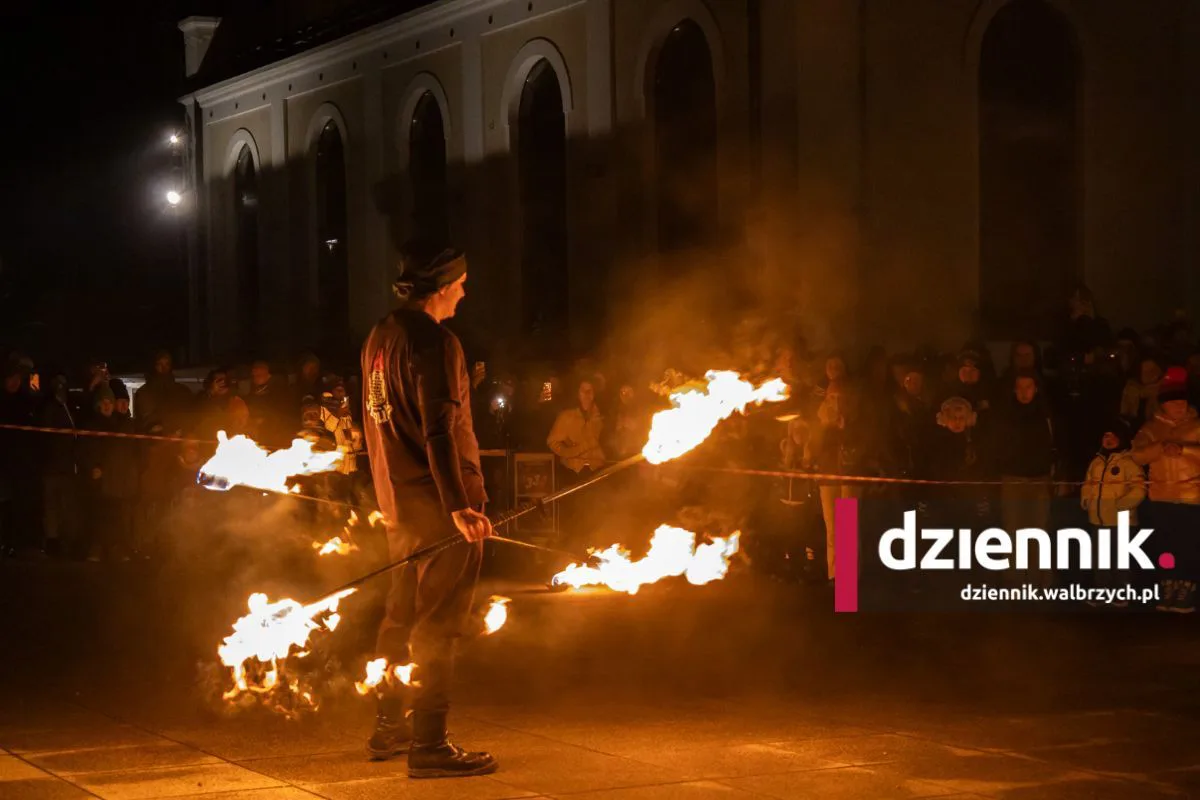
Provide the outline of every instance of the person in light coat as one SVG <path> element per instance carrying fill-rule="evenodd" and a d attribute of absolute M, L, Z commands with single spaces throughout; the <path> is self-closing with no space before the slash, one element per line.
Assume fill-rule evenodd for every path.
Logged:
<path fill-rule="evenodd" d="M 1133 442 L 1133 458 L 1138 464 L 1149 466 L 1149 502 L 1144 510 L 1143 527 L 1153 528 L 1154 561 L 1163 553 L 1170 553 L 1175 566 L 1162 572 L 1160 610 L 1178 613 L 1194 613 L 1196 583 L 1200 578 L 1200 465 L 1200 416 L 1187 400 L 1186 374 L 1182 368 L 1173 367 L 1168 370 L 1161 383 L 1158 395 L 1160 411 L 1142 426 Z"/>
<path fill-rule="evenodd" d="M 1094 529 L 1105 528 L 1116 529 L 1121 511 L 1129 511 L 1129 526 L 1137 526 L 1138 516 L 1137 509 L 1146 497 L 1145 475 L 1143 469 L 1133 458 L 1129 428 L 1121 419 L 1110 422 L 1103 434 L 1100 449 L 1090 463 L 1081 493 L 1081 507 L 1088 512 L 1089 520 Z M 1120 588 L 1130 582 L 1128 573 L 1114 570 L 1101 570 L 1097 568 L 1094 573 L 1094 587 L 1099 588 Z M 1113 606 L 1122 607 L 1128 605 L 1127 601 L 1114 601 Z M 1096 548 L 1100 546 L 1099 534 L 1095 533 L 1094 541 Z M 1088 601 L 1093 605 L 1102 605 L 1098 602 Z"/>

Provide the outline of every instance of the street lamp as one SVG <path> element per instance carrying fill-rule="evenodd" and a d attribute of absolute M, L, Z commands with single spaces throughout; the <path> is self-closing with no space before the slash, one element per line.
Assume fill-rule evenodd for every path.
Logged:
<path fill-rule="evenodd" d="M 168 139 L 169 145 L 176 146 L 180 144 L 182 140 L 181 136 L 177 133 L 174 132 L 170 134 Z"/>
<path fill-rule="evenodd" d="M 173 189 L 167 191 L 165 196 L 168 204 L 174 207 L 179 206 L 183 199 L 181 193 Z"/>

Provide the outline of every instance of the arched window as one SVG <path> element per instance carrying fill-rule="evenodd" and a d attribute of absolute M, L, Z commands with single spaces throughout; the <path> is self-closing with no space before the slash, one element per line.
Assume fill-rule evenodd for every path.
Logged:
<path fill-rule="evenodd" d="M 349 275 L 347 245 L 347 203 L 345 152 L 343 139 L 338 125 L 331 119 L 325 123 L 317 139 L 315 156 L 316 241 L 317 255 L 317 301 L 319 330 L 322 347 L 337 348 L 349 334 Z"/>
<path fill-rule="evenodd" d="M 1051 336 L 1055 320 L 1065 312 L 1065 298 L 1080 273 L 1078 135 L 1078 54 L 1069 21 L 1042 0 L 1014 0 L 997 13 L 984 34 L 979 69 L 980 243 L 980 285 L 982 318 L 990 336 Z"/>
<path fill-rule="evenodd" d="M 567 331 L 569 298 L 567 252 L 566 127 L 562 93 L 558 77 L 548 60 L 542 59 L 534 65 L 524 82 L 517 111 L 517 156 L 522 223 L 522 310 L 526 331 L 561 335 Z"/>
<path fill-rule="evenodd" d="M 425 91 L 414 108 L 409 135 L 409 172 L 413 201 L 412 218 L 415 235 L 419 238 L 441 242 L 449 242 L 447 165 L 445 127 L 440 107 L 432 92 Z"/>
<path fill-rule="evenodd" d="M 717 132 L 716 96 L 712 56 L 702 28 L 691 20 L 684 20 L 674 27 L 663 42 L 654 66 L 652 91 L 659 248 L 664 253 L 712 244 L 718 231 Z"/>
<path fill-rule="evenodd" d="M 243 354 L 251 354 L 261 345 L 260 315 L 261 289 L 259 246 L 258 185 L 254 159 L 249 145 L 243 145 L 237 156 L 233 176 L 236 247 L 235 259 L 236 267 L 238 340 L 236 349 Z"/>

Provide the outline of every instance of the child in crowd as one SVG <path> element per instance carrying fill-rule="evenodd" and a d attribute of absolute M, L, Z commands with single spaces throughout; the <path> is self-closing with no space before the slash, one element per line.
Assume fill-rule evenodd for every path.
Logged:
<path fill-rule="evenodd" d="M 1109 424 L 1102 436 L 1099 450 L 1089 465 L 1086 480 L 1081 492 L 1081 507 L 1088 512 L 1090 524 L 1096 529 L 1104 527 L 1115 529 L 1120 511 L 1129 511 L 1129 526 L 1137 526 L 1137 508 L 1147 496 L 1143 469 L 1133 459 L 1131 448 L 1131 435 L 1127 424 L 1118 418 Z M 1121 588 L 1130 582 L 1128 572 L 1111 570 L 1097 570 L 1094 575 L 1094 585 L 1098 588 Z M 1128 603 L 1119 599 L 1111 605 L 1124 608 Z M 1103 605 L 1097 601 L 1088 601 L 1093 606 Z M 1094 540 L 1099 547 L 1098 533 Z"/>
<path fill-rule="evenodd" d="M 1200 546 L 1197 542 L 1196 530 L 1200 521 L 1200 414 L 1188 403 L 1186 373 L 1181 367 L 1171 367 L 1163 377 L 1157 397 L 1159 412 L 1141 427 L 1133 442 L 1133 458 L 1137 463 L 1149 467 L 1149 502 L 1144 510 L 1142 525 L 1155 531 L 1151 543 L 1156 551 L 1152 556 L 1156 561 L 1161 554 L 1170 553 L 1176 565 L 1160 583 L 1161 595 L 1157 610 L 1176 613 L 1194 613 L 1196 581 L 1200 576 Z"/>
<path fill-rule="evenodd" d="M 932 440 L 929 464 L 930 476 L 936 481 L 965 483 L 937 488 L 931 492 L 933 518 L 948 527 L 982 530 L 992 518 L 993 508 L 990 488 L 985 485 L 971 485 L 971 482 L 993 480 L 995 470 L 992 455 L 975 430 L 978 418 L 970 402 L 964 398 L 956 396 L 945 399 L 936 417 L 938 428 Z"/>

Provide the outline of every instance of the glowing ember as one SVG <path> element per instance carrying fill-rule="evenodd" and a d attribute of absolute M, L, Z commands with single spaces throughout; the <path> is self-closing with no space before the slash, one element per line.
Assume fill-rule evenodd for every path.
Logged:
<path fill-rule="evenodd" d="M 491 635 L 503 627 L 507 620 L 508 616 L 508 604 L 511 602 L 510 598 L 498 596 L 492 596 L 490 606 L 484 617 L 485 631 L 486 635 Z"/>
<path fill-rule="evenodd" d="M 366 663 L 366 676 L 363 681 L 355 683 L 355 687 L 359 694 L 366 695 L 379 687 L 381 683 L 391 683 L 394 679 L 407 686 L 416 686 L 420 684 L 413 681 L 412 675 L 417 665 L 411 663 L 404 665 L 390 666 L 385 658 L 378 658 Z"/>
<path fill-rule="evenodd" d="M 694 585 L 702 585 L 724 578 L 727 573 L 730 558 L 738 551 L 740 532 L 736 532 L 727 538 L 714 538 L 713 543 L 696 546 L 696 535 L 687 530 L 663 524 L 656 530 L 645 558 L 633 562 L 627 552 L 616 544 L 603 551 L 592 551 L 599 562 L 597 566 L 572 565 L 555 576 L 552 582 L 557 585 L 567 585 L 577 588 L 601 585 L 633 595 L 643 586 L 665 578 L 683 576 Z"/>
<path fill-rule="evenodd" d="M 314 542 L 313 547 L 318 550 L 318 554 L 322 556 L 331 554 L 346 555 L 352 551 L 358 549 L 354 543 L 345 541 L 339 536 L 328 541 L 323 544 Z"/>
<path fill-rule="evenodd" d="M 210 489 L 225 491 L 239 485 L 274 492 L 289 493 L 288 477 L 314 474 L 334 470 L 340 465 L 343 455 L 340 451 L 316 452 L 310 442 L 296 438 L 288 449 L 269 452 L 243 434 L 228 438 L 223 430 L 218 435 L 218 450 L 201 469 L 196 481 Z"/>
<path fill-rule="evenodd" d="M 786 384 L 780 379 L 771 380 L 757 387 L 739 377 L 737 373 L 729 371 L 711 371 L 706 374 L 707 386 L 702 389 L 697 387 L 682 387 L 670 394 L 674 408 L 654 414 L 648 441 L 642 452 L 649 464 L 660 464 L 681 456 L 698 446 L 710 435 L 719 422 L 731 416 L 735 412 L 743 412 L 748 405 L 784 401 L 788 395 Z"/>
<path fill-rule="evenodd" d="M 248 600 L 249 613 L 235 622 L 233 632 L 218 649 L 219 661 L 231 670 L 233 685 L 224 695 L 225 700 L 234 700 L 244 693 L 263 694 L 285 689 L 311 703 L 311 694 L 303 691 L 296 680 L 280 682 L 283 663 L 291 656 L 302 657 L 308 654 L 303 650 L 312 632 L 320 630 L 333 631 L 341 619 L 336 612 L 339 602 L 356 590 L 350 589 L 334 594 L 308 605 L 303 605 L 294 600 L 284 599 L 272 603 L 264 593 L 254 593 Z"/>
<path fill-rule="evenodd" d="M 312 546 L 322 556 L 331 554 L 346 555 L 360 548 L 353 542 L 351 530 L 359 522 L 356 512 L 351 510 L 342 534 L 324 543 L 314 542 Z"/>

